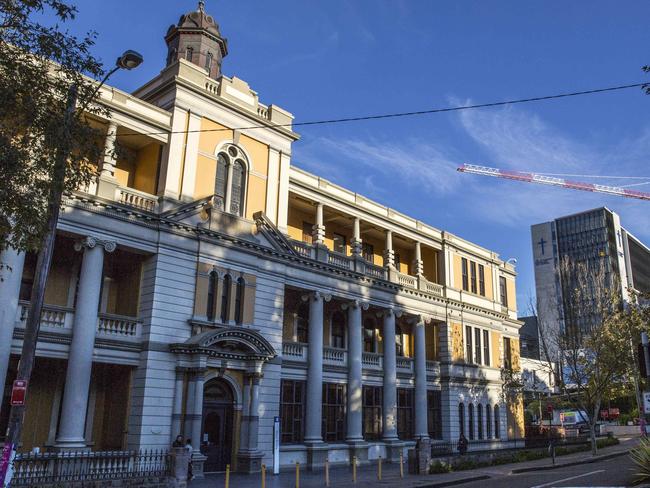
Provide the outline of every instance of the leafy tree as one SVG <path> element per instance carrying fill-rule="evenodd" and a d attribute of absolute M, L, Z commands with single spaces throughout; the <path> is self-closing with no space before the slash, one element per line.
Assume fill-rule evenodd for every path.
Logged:
<path fill-rule="evenodd" d="M 50 13 L 62 24 L 73 20 L 77 12 L 75 7 L 63 0 L 0 0 L 0 175 L 0 249 L 8 245 L 21 250 L 39 250 L 52 212 L 51 198 L 52 188 L 56 181 L 54 169 L 57 153 L 61 148 L 65 148 L 67 163 L 63 184 L 63 192 L 69 192 L 87 185 L 95 173 L 103 148 L 97 142 L 101 135 L 91 122 L 93 115 L 106 115 L 104 110 L 94 104 L 96 83 L 93 79 L 101 77 L 104 72 L 101 64 L 90 52 L 96 35 L 92 32 L 79 39 L 57 25 L 46 25 L 39 21 L 45 13 Z M 68 94 L 71 86 L 77 87 L 77 110 L 65 122 Z"/>

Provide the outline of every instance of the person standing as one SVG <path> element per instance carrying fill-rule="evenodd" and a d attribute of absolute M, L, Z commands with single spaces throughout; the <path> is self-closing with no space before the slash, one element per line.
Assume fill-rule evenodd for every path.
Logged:
<path fill-rule="evenodd" d="M 189 437 L 186 441 L 185 447 L 187 450 L 189 455 L 188 470 L 188 481 L 193 479 L 192 466 L 192 451 L 193 453 L 192 441 Z"/>

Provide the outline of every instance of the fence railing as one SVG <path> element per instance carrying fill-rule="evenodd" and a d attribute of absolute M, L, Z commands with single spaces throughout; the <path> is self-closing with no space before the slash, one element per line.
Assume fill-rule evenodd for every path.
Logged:
<path fill-rule="evenodd" d="M 83 481 L 116 480 L 171 476 L 171 456 L 166 450 L 146 450 L 144 451 L 112 451 L 88 452 L 32 453 L 17 454 L 14 461 L 14 471 L 11 486 L 37 486 L 41 484 L 53 484 L 60 483 L 65 487 L 65 483 Z"/>
<path fill-rule="evenodd" d="M 41 327 L 46 327 L 58 329 L 71 329 L 74 315 L 74 309 L 72 308 L 53 305 L 43 305 L 41 316 Z M 28 301 L 20 301 L 19 314 L 18 319 L 20 326 L 24 327 L 29 314 L 30 302 Z"/>
<path fill-rule="evenodd" d="M 122 187 L 118 187 L 118 199 L 120 203 L 151 212 L 156 212 L 158 205 L 158 199 L 156 196 L 141 192 L 132 188 Z"/>
<path fill-rule="evenodd" d="M 531 448 L 547 448 L 552 439 L 554 447 L 558 447 L 588 444 L 590 441 L 588 436 L 583 435 L 574 437 L 559 437 L 537 436 L 533 437 L 509 439 L 505 438 L 500 439 L 494 438 L 488 439 L 472 440 L 468 440 L 467 453 L 478 453 L 499 450 Z M 431 442 L 431 453 L 432 457 L 440 457 L 460 454 L 457 442 L 437 441 Z"/>
<path fill-rule="evenodd" d="M 109 314 L 99 314 L 97 329 L 98 333 L 108 336 L 133 337 L 139 337 L 141 333 L 141 321 L 132 317 Z"/>

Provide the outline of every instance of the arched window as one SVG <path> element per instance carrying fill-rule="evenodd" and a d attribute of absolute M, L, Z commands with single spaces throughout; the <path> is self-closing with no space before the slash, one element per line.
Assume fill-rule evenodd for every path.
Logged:
<path fill-rule="evenodd" d="M 243 277 L 239 277 L 237 280 L 236 292 L 235 303 L 235 323 L 241 326 L 243 319 L 244 294 L 245 288 L 245 282 Z"/>
<path fill-rule="evenodd" d="M 404 356 L 404 355 L 403 332 L 400 325 L 396 324 L 395 330 L 396 336 L 395 340 L 396 342 L 396 352 L 397 356 Z"/>
<path fill-rule="evenodd" d="M 374 320 L 368 317 L 364 322 L 363 334 L 364 336 L 364 352 L 375 352 L 375 330 L 376 326 Z"/>
<path fill-rule="evenodd" d="M 342 349 L 345 348 L 345 328 L 346 322 L 344 313 L 340 311 L 337 311 L 332 314 L 331 323 L 331 347 L 338 348 Z"/>
<path fill-rule="evenodd" d="M 486 418 L 486 438 L 491 440 L 492 436 L 492 412 L 490 404 L 486 404 L 486 410 L 485 414 Z"/>
<path fill-rule="evenodd" d="M 479 440 L 483 440 L 483 407 L 480 403 L 477 407 L 477 424 L 478 438 Z"/>
<path fill-rule="evenodd" d="M 469 440 L 474 440 L 474 408 L 473 404 L 469 404 L 468 409 L 468 434 Z"/>
<path fill-rule="evenodd" d="M 217 292 L 218 288 L 218 274 L 214 269 L 209 273 L 208 280 L 208 288 L 207 303 L 206 316 L 208 321 L 214 321 L 216 313 Z"/>
<path fill-rule="evenodd" d="M 224 277 L 223 284 L 222 298 L 221 309 L 221 320 L 223 323 L 227 323 L 229 319 L 229 306 L 231 286 L 232 280 L 229 274 Z"/>
<path fill-rule="evenodd" d="M 459 427 L 460 434 L 464 435 L 465 433 L 465 410 L 464 405 L 463 403 L 459 403 L 458 411 Z"/>
<path fill-rule="evenodd" d="M 500 438 L 500 425 L 499 410 L 499 406 L 495 404 L 494 409 L 494 422 L 495 438 L 498 439 Z"/>
<path fill-rule="evenodd" d="M 194 49 L 191 47 L 187 47 L 186 50 L 186 54 L 185 56 L 186 60 L 190 61 L 190 63 L 193 59 L 193 55 Z"/>
<path fill-rule="evenodd" d="M 296 316 L 296 341 L 302 343 L 308 343 L 308 334 L 309 312 L 309 305 L 306 303 L 302 303 L 299 307 Z"/>
<path fill-rule="evenodd" d="M 245 182 L 245 166 L 242 160 L 235 160 L 233 167 L 233 171 L 231 193 L 231 203 L 230 212 L 241 216 L 243 213 L 243 202 Z"/>
<path fill-rule="evenodd" d="M 213 54 L 209 52 L 208 51 L 206 58 L 205 68 L 208 72 L 208 74 L 211 70 L 213 59 Z"/>
<path fill-rule="evenodd" d="M 223 151 L 219 152 L 217 156 L 217 162 L 214 194 L 217 198 L 219 208 L 240 216 L 244 215 L 247 177 L 246 177 L 248 169 L 247 160 L 244 154 L 237 146 L 230 144 L 225 147 Z"/>

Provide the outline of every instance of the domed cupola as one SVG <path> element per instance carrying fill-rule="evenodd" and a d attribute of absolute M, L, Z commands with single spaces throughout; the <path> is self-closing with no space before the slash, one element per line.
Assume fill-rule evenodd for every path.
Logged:
<path fill-rule="evenodd" d="M 221 75 L 221 66 L 223 58 L 227 55 L 227 39 L 222 37 L 218 26 L 213 17 L 205 13 L 205 2 L 201 0 L 198 4 L 197 10 L 185 14 L 180 17 L 177 25 L 170 26 L 165 37 L 168 48 L 167 66 L 182 58 L 207 70 L 210 77 L 216 79 Z"/>

